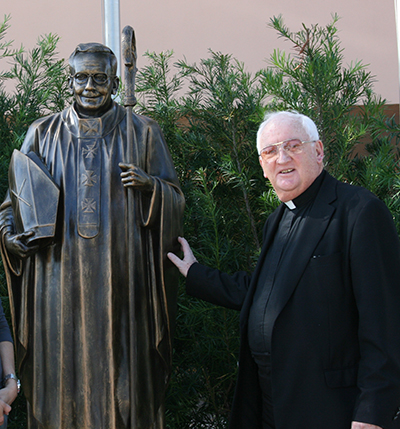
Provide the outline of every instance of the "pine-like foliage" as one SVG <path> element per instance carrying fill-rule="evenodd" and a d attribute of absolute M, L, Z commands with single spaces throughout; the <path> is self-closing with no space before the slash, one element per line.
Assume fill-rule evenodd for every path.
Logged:
<path fill-rule="evenodd" d="M 399 192 L 397 140 L 399 133 L 398 125 L 384 114 L 384 101 L 373 94 L 373 77 L 360 60 L 346 67 L 343 63 L 343 53 L 336 27 L 339 18 L 335 15 L 326 27 L 315 25 L 293 33 L 284 25 L 282 17 L 272 17 L 270 26 L 291 45 L 294 55 L 275 50 L 270 60 L 270 66 L 252 76 L 245 71 L 245 66 L 229 55 L 211 52 L 209 58 L 192 65 L 182 60 L 171 66 L 172 52 L 147 54 L 152 63 L 138 75 L 138 92 L 143 95 L 139 110 L 157 120 L 166 132 L 187 202 L 185 221 L 185 236 L 192 246 L 199 261 L 227 272 L 252 271 L 259 251 L 261 230 L 266 218 L 279 203 L 269 184 L 263 179 L 255 147 L 256 131 L 266 111 L 279 110 L 296 110 L 309 116 L 317 123 L 326 152 L 326 168 L 338 179 L 369 188 L 387 203 L 397 221 L 399 214 Z M 168 427 L 172 429 L 183 428 L 221 428 L 226 426 L 237 369 L 238 341 L 238 315 L 234 312 L 212 306 L 186 296 L 182 285 L 179 303 L 180 307 L 175 343 L 174 372 L 167 404 Z"/>
<path fill-rule="evenodd" d="M 400 130 L 392 118 L 386 118 L 384 111 L 385 101 L 373 93 L 374 78 L 361 61 L 352 62 L 348 65 L 343 65 L 343 49 L 339 40 L 337 27 L 338 15 L 333 15 L 331 23 L 326 26 L 313 25 L 309 28 L 304 25 L 300 31 L 292 32 L 286 27 L 281 16 L 271 18 L 270 27 L 277 31 L 279 36 L 289 43 L 293 54 L 275 50 L 271 57 L 271 67 L 260 72 L 261 82 L 269 96 L 268 110 L 296 110 L 310 116 L 316 123 L 319 129 L 321 139 L 324 144 L 326 169 L 333 175 L 340 180 L 368 188 L 387 203 L 396 218 L 397 204 L 392 200 L 399 188 L 398 169 L 398 154 L 397 141 Z"/>
<path fill-rule="evenodd" d="M 36 47 L 29 52 L 25 52 L 23 48 L 16 50 L 11 50 L 11 42 L 3 42 L 0 46 L 0 58 L 8 58 L 8 62 L 12 67 L 8 70 L 0 73 L 0 167 L 3 172 L 8 170 L 8 163 L 13 150 L 21 146 L 28 128 L 33 121 L 50 113 L 59 111 L 68 105 L 71 99 L 68 89 L 65 61 L 57 59 L 56 47 L 59 38 L 51 34 L 39 38 Z M 0 28 L 0 43 L 4 39 L 8 28 L 10 18 L 6 17 Z M 7 187 L 7 175 L 2 174 L 0 184 L 0 197 L 3 198 Z"/>
<path fill-rule="evenodd" d="M 257 129 L 267 110 L 293 109 L 308 115 L 317 123 L 326 151 L 326 168 L 338 179 L 370 188 L 389 206 L 398 225 L 400 218 L 397 142 L 400 134 L 398 125 L 384 114 L 384 101 L 373 94 L 373 78 L 360 60 L 345 67 L 343 63 L 343 52 L 337 32 L 337 16 L 326 26 L 302 26 L 301 30 L 293 33 L 284 25 L 282 17 L 272 17 L 270 25 L 288 44 L 291 54 L 276 50 L 271 57 L 269 67 L 251 76 L 244 65 L 229 55 L 210 51 L 209 57 L 191 65 L 185 59 L 173 63 L 173 52 L 147 53 L 149 63 L 137 75 L 138 112 L 154 118 L 161 126 L 171 151 L 187 204 L 185 215 L 185 234 L 200 262 L 230 273 L 240 270 L 251 272 L 259 255 L 262 228 L 266 218 L 279 204 L 275 193 L 262 176 L 255 145 Z M 236 376 L 239 341 L 239 321 L 237 312 L 215 307 L 187 296 L 182 278 L 179 297 L 179 308 L 174 346 L 173 373 L 166 406 L 167 424 L 169 429 L 206 428 L 226 428 Z M 8 16 L 0 28 L 0 58 L 7 58 L 12 64 L 10 71 L 0 73 L 0 192 L 4 195 L 7 184 L 7 168 L 12 150 L 20 145 L 30 124 L 38 117 L 63 109 L 70 102 L 64 61 L 56 59 L 57 36 L 41 37 L 35 49 L 26 54 L 23 49 L 12 50 L 10 42 L 3 42 L 8 25 Z M 26 428 L 24 412 L 15 404 L 9 428 Z M 14 92 L 7 92 L 4 82 L 13 82 Z M 2 276 L 3 296 L 6 294 Z"/>
<path fill-rule="evenodd" d="M 203 263 L 231 272 L 241 269 L 252 271 L 259 249 L 264 205 L 260 196 L 265 187 L 255 149 L 255 134 L 264 113 L 262 102 L 265 95 L 261 86 L 245 69 L 243 65 L 228 55 L 210 52 L 210 58 L 201 61 L 198 65 L 180 61 L 175 64 L 175 71 L 171 66 L 172 52 L 146 54 L 152 62 L 137 76 L 137 91 L 142 95 L 139 111 L 156 119 L 163 127 L 186 198 L 185 235 L 195 249 L 198 259 Z M 221 309 L 188 297 L 182 287 L 179 302 L 180 309 L 175 344 L 174 375 L 167 404 L 168 425 L 172 428 L 225 427 L 236 376 L 238 341 L 238 312 Z"/>
<path fill-rule="evenodd" d="M 12 49 L 12 41 L 5 41 L 7 31 L 10 24 L 10 17 L 6 16 L 0 26 L 0 54 L 1 64 L 5 66 L 7 61 L 8 69 L 0 72 L 0 197 L 2 202 L 8 187 L 8 167 L 12 151 L 20 148 L 29 126 L 35 120 L 45 115 L 62 110 L 72 100 L 68 90 L 66 68 L 63 60 L 57 59 L 56 47 L 59 37 L 49 34 L 38 39 L 36 47 L 27 53 L 23 47 Z M 21 394 L 14 403 L 8 426 L 9 429 L 26 429 L 25 400 Z M 3 267 L 0 260 L 0 292 L 3 306 L 10 324 L 11 324 L 7 289 Z"/>

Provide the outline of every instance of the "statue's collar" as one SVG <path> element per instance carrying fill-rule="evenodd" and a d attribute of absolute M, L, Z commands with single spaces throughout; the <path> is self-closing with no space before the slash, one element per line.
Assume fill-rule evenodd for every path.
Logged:
<path fill-rule="evenodd" d="M 113 131 L 116 126 L 121 122 L 125 115 L 125 110 L 120 106 L 114 102 L 110 110 L 109 110 L 99 118 L 80 118 L 77 113 L 74 105 L 71 106 L 63 112 L 63 119 L 72 134 L 77 137 L 87 139 L 104 137 L 108 134 Z"/>

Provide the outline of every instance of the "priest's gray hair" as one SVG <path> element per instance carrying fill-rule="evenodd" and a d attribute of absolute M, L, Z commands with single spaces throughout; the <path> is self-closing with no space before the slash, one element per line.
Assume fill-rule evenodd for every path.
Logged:
<path fill-rule="evenodd" d="M 259 154 L 261 150 L 260 141 L 261 135 L 264 129 L 270 122 L 282 118 L 286 118 L 298 122 L 299 124 L 307 134 L 310 141 L 319 141 L 319 135 L 316 124 L 307 116 L 294 111 L 279 111 L 277 112 L 272 112 L 266 114 L 263 121 L 259 127 L 257 134 L 257 149 Z"/>

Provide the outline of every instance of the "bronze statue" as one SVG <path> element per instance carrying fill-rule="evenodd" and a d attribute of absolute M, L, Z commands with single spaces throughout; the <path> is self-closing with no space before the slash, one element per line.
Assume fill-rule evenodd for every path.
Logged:
<path fill-rule="evenodd" d="M 110 49 L 100 43 L 80 44 L 70 56 L 70 87 L 75 99 L 74 104 L 62 112 L 40 119 L 32 124 L 20 151 L 31 158 L 32 151 L 46 167 L 59 191 L 59 199 L 50 198 L 47 191 L 31 197 L 37 207 L 58 207 L 53 237 L 35 238 L 36 229 L 17 230 L 10 193 L 0 207 L 0 226 L 3 258 L 10 292 L 19 373 L 28 403 L 29 429 L 115 429 L 119 428 L 150 429 L 164 428 L 164 396 L 171 369 L 171 336 L 176 312 L 177 272 L 165 255 L 177 245 L 176 237 L 181 233 L 184 198 L 180 189 L 170 154 L 160 129 L 154 121 L 126 110 L 111 99 L 120 84 L 116 75 L 117 61 Z M 21 186 L 27 186 L 32 177 L 12 193 L 22 206 Z M 132 196 L 128 205 L 128 188 Z M 131 130 L 127 131 L 128 117 Z"/>

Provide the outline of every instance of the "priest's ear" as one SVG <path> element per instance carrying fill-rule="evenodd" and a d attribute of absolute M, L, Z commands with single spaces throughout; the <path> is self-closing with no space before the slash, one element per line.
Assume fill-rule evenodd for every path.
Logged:
<path fill-rule="evenodd" d="M 119 78 L 116 76 L 113 77 L 112 88 L 112 95 L 116 95 L 118 91 L 119 87 Z"/>

